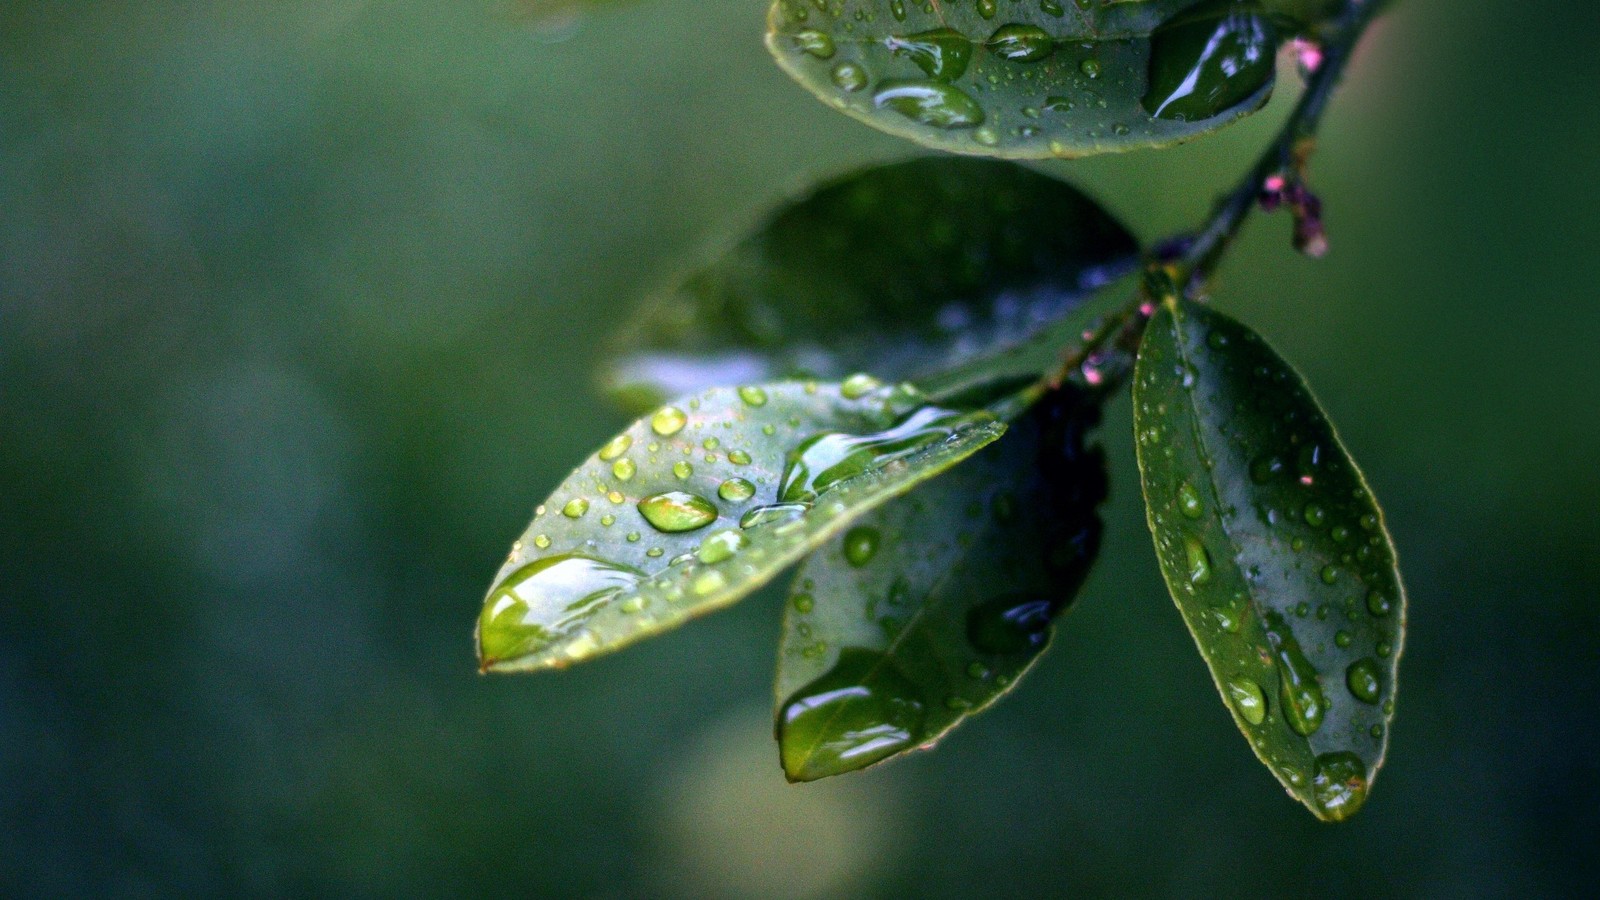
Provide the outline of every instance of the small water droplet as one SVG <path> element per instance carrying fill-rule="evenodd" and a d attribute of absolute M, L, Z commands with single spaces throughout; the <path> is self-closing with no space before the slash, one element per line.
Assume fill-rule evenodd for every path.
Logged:
<path fill-rule="evenodd" d="M 1314 528 L 1319 528 L 1326 522 L 1326 512 L 1323 507 L 1315 503 L 1311 503 L 1305 507 L 1303 515 L 1306 524 Z"/>
<path fill-rule="evenodd" d="M 1260 725 L 1265 719 L 1267 708 L 1266 698 L 1260 686 L 1253 680 L 1241 677 L 1227 681 L 1227 690 L 1229 698 L 1241 717 L 1251 725 Z"/>
<path fill-rule="evenodd" d="M 731 502 L 742 502 L 750 499 L 755 494 L 755 486 L 750 482 L 741 478 L 734 478 L 725 481 L 719 486 L 718 494 L 721 499 Z"/>
<path fill-rule="evenodd" d="M 768 397 L 764 389 L 758 386 L 740 386 L 737 391 L 741 399 L 747 404 L 754 407 L 759 407 L 766 404 Z"/>
<path fill-rule="evenodd" d="M 1372 658 L 1365 658 L 1352 663 L 1347 670 L 1347 685 L 1352 695 L 1364 703 L 1377 704 L 1380 696 L 1382 687 L 1380 665 Z"/>
<path fill-rule="evenodd" d="M 998 57 L 1015 62 L 1034 62 L 1048 58 L 1055 51 L 1055 41 L 1045 30 L 1036 26 L 1023 24 L 1007 24 L 996 29 L 986 43 L 987 48 Z"/>
<path fill-rule="evenodd" d="M 625 433 L 614 438 L 601 448 L 598 452 L 599 459 L 603 461 L 610 461 L 615 459 L 627 450 L 632 445 L 632 437 Z"/>
<path fill-rule="evenodd" d="M 672 469 L 673 473 L 678 479 L 683 480 L 688 479 L 693 473 L 693 466 L 689 462 L 680 460 L 673 465 Z"/>
<path fill-rule="evenodd" d="M 832 38 L 826 33 L 813 29 L 802 29 L 793 35 L 794 45 L 801 51 L 818 59 L 830 59 L 835 55 L 836 49 Z"/>
<path fill-rule="evenodd" d="M 1377 591 L 1370 591 L 1366 598 L 1366 605 L 1372 616 L 1381 618 L 1389 615 L 1392 609 L 1389 599 L 1383 594 Z"/>
<path fill-rule="evenodd" d="M 567 517 L 574 519 L 581 518 L 588 511 L 590 504 L 588 500 L 583 498 L 574 498 L 566 503 L 562 509 L 562 514 Z"/>
<path fill-rule="evenodd" d="M 1185 535 L 1183 540 L 1185 553 L 1186 573 L 1190 583 L 1196 586 L 1203 585 L 1210 582 L 1212 577 L 1212 560 L 1208 551 L 1199 539 L 1191 535 Z"/>
<path fill-rule="evenodd" d="M 791 600 L 794 609 L 798 612 L 803 614 L 810 613 L 814 606 L 814 599 L 812 595 L 808 593 L 800 593 L 793 596 Z"/>
<path fill-rule="evenodd" d="M 1096 59 L 1092 58 L 1087 58 L 1082 60 L 1079 67 L 1081 72 L 1087 77 L 1094 80 L 1100 76 L 1102 69 L 1100 62 Z"/>
<path fill-rule="evenodd" d="M 1326 715 L 1327 703 L 1318 680 L 1316 670 L 1302 650 L 1287 622 L 1278 613 L 1266 613 L 1267 637 L 1277 661 L 1280 678 L 1280 691 L 1285 720 L 1296 733 L 1308 737 L 1319 729 Z"/>
<path fill-rule="evenodd" d="M 612 465 L 612 472 L 615 477 L 622 481 L 628 481 L 632 479 L 636 473 L 636 464 L 630 459 L 624 458 L 615 461 Z"/>
<path fill-rule="evenodd" d="M 841 62 L 834 66 L 830 72 L 830 76 L 834 84 L 843 91 L 850 92 L 858 92 L 868 85 L 868 76 L 864 68 L 854 62 Z"/>
<path fill-rule="evenodd" d="M 752 462 L 752 458 L 746 451 L 740 450 L 733 450 L 728 453 L 728 458 L 729 462 L 735 465 L 748 465 Z"/>
<path fill-rule="evenodd" d="M 681 409 L 671 406 L 660 408 L 651 418 L 651 429 L 660 436 L 670 436 L 681 430 L 687 423 L 687 416 Z"/>
<path fill-rule="evenodd" d="M 548 549 L 551 545 L 551 540 L 546 534 L 540 534 L 535 536 L 533 542 L 536 548 L 543 550 Z"/>
<path fill-rule="evenodd" d="M 1192 519 L 1199 519 L 1205 510 L 1198 491 L 1190 482 L 1184 482 L 1179 485 L 1177 492 L 1178 508 L 1185 517 Z"/>
<path fill-rule="evenodd" d="M 852 566 L 859 567 L 866 565 L 877 552 L 880 541 L 880 534 L 877 529 L 869 526 L 856 526 L 847 531 L 843 538 L 843 555 Z"/>
<path fill-rule="evenodd" d="M 729 529 L 715 533 L 707 537 L 696 551 L 696 556 L 700 562 L 707 564 L 717 563 L 732 557 L 744 546 L 746 539 L 740 530 Z"/>

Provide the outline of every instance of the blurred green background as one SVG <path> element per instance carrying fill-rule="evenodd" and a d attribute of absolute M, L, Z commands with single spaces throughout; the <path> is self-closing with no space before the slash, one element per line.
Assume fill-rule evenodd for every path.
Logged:
<path fill-rule="evenodd" d="M 1258 218 L 1223 273 L 1216 304 L 1252 322 L 1305 372 L 1385 503 L 1410 586 L 1410 630 L 1390 759 L 1363 814 L 1343 826 L 1321 825 L 1279 789 L 1233 728 L 1160 581 L 1138 503 L 1125 399 L 1112 407 L 1102 436 L 1115 461 L 1106 553 L 1050 655 L 1013 696 L 937 749 L 865 774 L 791 788 L 781 778 L 767 712 L 779 606 L 770 593 L 617 656 L 544 677 L 479 678 L 469 635 L 485 585 L 537 501 L 625 420 L 590 387 L 600 348 L 641 293 L 796 189 L 849 168 L 916 152 L 830 111 L 781 75 L 765 56 L 759 0 L 647 0 L 552 29 L 495 0 L 35 3 L 0 3 L 0 892 L 12 896 L 226 895 L 699 897 L 1122 896 L 1558 896 L 1593 887 L 1600 812 L 1600 662 L 1596 607 L 1600 552 L 1600 307 L 1592 281 L 1600 228 L 1600 82 L 1580 41 L 1600 30 L 1600 6 L 1586 0 L 1408 0 L 1376 28 L 1330 116 L 1313 174 L 1327 205 L 1333 255 L 1311 263 L 1288 250 L 1286 217 Z M 1044 166 L 1088 189 L 1148 240 L 1193 225 L 1281 119 L 1293 81 L 1267 112 L 1219 135 L 1175 150 Z"/>

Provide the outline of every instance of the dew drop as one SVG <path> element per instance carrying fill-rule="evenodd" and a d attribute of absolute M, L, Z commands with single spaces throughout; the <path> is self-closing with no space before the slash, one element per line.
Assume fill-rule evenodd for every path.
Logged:
<path fill-rule="evenodd" d="M 850 92 L 858 92 L 868 85 L 868 76 L 865 70 L 858 64 L 851 62 L 842 62 L 835 65 L 830 72 L 830 76 L 834 84 L 843 91 Z"/>
<path fill-rule="evenodd" d="M 885 81 L 873 96 L 873 103 L 879 108 L 888 108 L 918 123 L 944 129 L 974 128 L 983 123 L 986 117 L 982 107 L 972 97 L 956 87 L 936 81 L 896 81 Z"/>
<path fill-rule="evenodd" d="M 1177 493 L 1178 508 L 1185 517 L 1192 519 L 1199 519 L 1205 510 L 1199 494 L 1195 487 L 1190 482 L 1184 482 L 1179 485 Z"/>
<path fill-rule="evenodd" d="M 793 34 L 793 42 L 798 49 L 809 55 L 822 60 L 830 59 L 835 55 L 836 49 L 832 38 L 826 33 L 813 29 L 803 29 Z"/>
<path fill-rule="evenodd" d="M 992 34 L 986 43 L 987 48 L 998 57 L 1015 62 L 1035 62 L 1049 57 L 1054 52 L 1055 42 L 1045 30 L 1036 26 L 1021 24 L 1008 24 L 1000 27 Z"/>
<path fill-rule="evenodd" d="M 876 554 L 880 541 L 880 534 L 877 529 L 869 526 L 857 526 L 848 530 L 843 537 L 843 555 L 852 566 L 859 567 L 866 565 Z"/>
<path fill-rule="evenodd" d="M 1185 553 L 1186 572 L 1190 583 L 1196 586 L 1204 585 L 1212 580 L 1212 561 L 1208 551 L 1199 539 L 1191 535 L 1185 535 L 1183 540 Z"/>
<path fill-rule="evenodd" d="M 1346 751 L 1323 754 L 1317 757 L 1312 789 L 1317 806 L 1333 821 L 1344 820 L 1357 812 L 1365 801 L 1368 785 L 1365 765 L 1356 754 Z"/>
<path fill-rule="evenodd" d="M 1347 685 L 1351 693 L 1361 702 L 1377 705 L 1381 692 L 1381 671 L 1378 663 L 1369 657 L 1353 662 L 1347 669 Z"/>
<path fill-rule="evenodd" d="M 883 654 L 858 648 L 845 648 L 832 670 L 795 692 L 779 710 L 777 729 L 783 766 L 790 780 L 807 781 L 864 767 L 915 745 L 922 735 L 924 705 L 915 686 Z"/>
<path fill-rule="evenodd" d="M 745 404 L 755 407 L 759 407 L 766 404 L 768 397 L 764 389 L 758 386 L 740 386 L 736 391 Z"/>
<path fill-rule="evenodd" d="M 537 653 L 576 630 L 607 601 L 637 584 L 643 576 L 638 570 L 601 559 L 575 554 L 564 554 L 538 560 L 513 572 L 487 597 L 479 620 L 478 631 L 480 663 L 486 669 L 499 662 Z"/>
<path fill-rule="evenodd" d="M 590 506 L 589 501 L 583 498 L 574 498 L 564 505 L 562 509 L 562 514 L 568 518 L 577 519 L 585 515 Z"/>
<path fill-rule="evenodd" d="M 693 466 L 689 463 L 685 461 L 678 461 L 673 465 L 672 470 L 675 476 L 681 480 L 688 479 L 693 473 Z"/>
<path fill-rule="evenodd" d="M 725 481 L 719 486 L 718 494 L 721 499 L 731 502 L 742 502 L 750 499 L 755 494 L 755 486 L 750 482 L 741 478 L 734 478 Z"/>
<path fill-rule="evenodd" d="M 1229 698 L 1241 717 L 1251 725 L 1260 725 L 1265 719 L 1267 708 L 1267 702 L 1263 691 L 1255 681 L 1242 677 L 1227 681 L 1227 690 Z"/>
<path fill-rule="evenodd" d="M 717 511 L 714 505 L 698 495 L 680 491 L 674 491 L 648 497 L 639 501 L 637 507 L 648 523 L 659 531 L 673 533 L 692 531 L 710 524 L 717 519 Z"/>
<path fill-rule="evenodd" d="M 624 458 L 615 461 L 612 465 L 612 472 L 615 477 L 622 481 L 628 481 L 632 479 L 636 473 L 637 468 L 635 463 L 630 459 Z"/>
<path fill-rule="evenodd" d="M 627 450 L 632 445 L 632 437 L 625 433 L 614 438 L 601 448 L 598 452 L 599 459 L 603 461 L 610 461 L 615 459 Z"/>
<path fill-rule="evenodd" d="M 740 530 L 730 529 L 712 534 L 704 540 L 695 553 L 701 563 L 713 564 L 730 558 L 745 546 L 746 538 Z"/>

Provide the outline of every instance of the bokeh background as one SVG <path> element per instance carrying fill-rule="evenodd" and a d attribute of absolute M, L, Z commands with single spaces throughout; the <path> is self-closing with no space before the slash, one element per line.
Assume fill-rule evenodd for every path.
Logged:
<path fill-rule="evenodd" d="M 541 678 L 476 675 L 469 632 L 488 579 L 543 494 L 626 420 L 590 386 L 601 348 L 640 295 L 813 180 L 916 151 L 832 112 L 786 79 L 765 57 L 760 0 L 646 0 L 558 26 L 533 22 L 506 0 L 286 0 L 274 2 L 0 2 L 0 892 L 9 896 L 938 897 L 1005 896 L 1563 896 L 1593 887 L 1599 817 L 1600 376 L 1596 249 L 1600 244 L 1600 84 L 1583 41 L 1600 31 L 1600 6 L 1585 0 L 1406 0 L 1372 35 L 1328 122 L 1313 172 L 1327 204 L 1333 255 L 1313 263 L 1289 251 L 1285 217 L 1257 218 L 1226 270 L 1215 302 L 1262 330 L 1310 378 L 1385 504 L 1409 580 L 1411 626 L 1390 759 L 1360 817 L 1327 827 L 1286 797 L 1235 732 L 1160 581 L 1138 503 L 1125 399 L 1112 407 L 1102 437 L 1116 461 L 1104 558 L 1046 660 L 1012 696 L 938 748 L 866 774 L 794 788 L 782 782 L 767 713 L 779 604 L 770 593 L 617 656 Z M 1223 134 L 1174 150 L 1043 166 L 1084 186 L 1149 240 L 1190 226 L 1254 155 L 1295 93 L 1290 81 L 1270 110 Z"/>

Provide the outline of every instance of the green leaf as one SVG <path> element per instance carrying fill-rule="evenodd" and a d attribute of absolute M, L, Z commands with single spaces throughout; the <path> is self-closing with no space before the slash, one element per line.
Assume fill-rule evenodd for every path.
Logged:
<path fill-rule="evenodd" d="M 877 128 L 946 151 L 1011 158 L 1073 157 L 1178 143 L 1220 128 L 1263 106 L 1272 92 L 1278 35 L 1273 19 L 1255 4 L 1209 0 L 1124 0 L 1089 4 L 1072 0 L 964 0 L 937 4 L 907 0 L 775 0 L 769 16 L 768 45 L 782 69 L 830 105 Z"/>
<path fill-rule="evenodd" d="M 1104 454 L 1083 448 L 1084 432 L 1098 419 L 1098 407 L 1070 388 L 1041 404 L 1014 424 L 1007 437 L 932 484 L 869 513 L 806 560 L 798 574 L 786 610 L 776 684 L 776 726 L 783 766 L 790 781 L 806 781 L 861 768 L 932 742 L 1006 693 L 1049 644 L 1052 618 L 1072 602 L 1097 554 L 1102 526 L 1095 510 L 1106 494 Z"/>
<path fill-rule="evenodd" d="M 1136 444 L 1148 517 L 1166 582 L 1233 716 L 1258 756 L 1297 798 L 1323 819 L 1339 821 L 1357 812 L 1385 756 L 1405 619 L 1405 599 L 1390 539 L 1371 491 L 1301 378 L 1250 329 L 1206 307 L 1183 300 L 1158 311 L 1143 338 L 1134 380 Z"/>
<path fill-rule="evenodd" d="M 1124 227 L 1088 198 L 1061 181 L 1000 161 L 933 157 L 868 168 L 824 184 L 808 196 L 784 206 L 739 243 L 647 304 L 621 341 L 607 379 L 613 391 L 648 406 L 704 386 L 796 376 L 835 377 L 866 369 L 888 379 L 916 378 L 1017 346 L 1079 305 L 1085 296 L 1130 268 L 1138 245 Z"/>
<path fill-rule="evenodd" d="M 560 666 L 623 646 L 740 599 L 871 509 L 960 461 L 1002 434 L 1006 426 L 986 411 L 937 407 L 909 386 L 883 387 L 864 375 L 836 384 L 792 382 L 709 390 L 636 421 L 571 474 L 541 506 L 497 576 L 484 605 L 477 631 L 480 666 L 487 671 L 517 671 Z"/>

